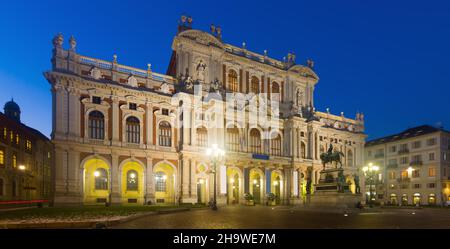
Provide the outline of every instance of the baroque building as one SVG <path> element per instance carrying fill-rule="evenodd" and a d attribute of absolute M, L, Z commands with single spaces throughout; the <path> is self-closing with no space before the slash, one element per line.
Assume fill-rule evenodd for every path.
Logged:
<path fill-rule="evenodd" d="M 399 133 L 376 139 L 367 142 L 365 146 L 366 159 L 366 163 L 370 162 L 379 166 L 381 170 L 380 172 L 378 184 L 376 184 L 377 200 L 385 203 L 389 205 L 438 205 L 450 200 L 450 133 L 446 130 L 428 125 L 419 126 L 407 129 Z"/>
<path fill-rule="evenodd" d="M 309 59 L 306 65 L 295 64 L 295 55 L 291 53 L 282 61 L 270 58 L 265 50 L 263 55 L 249 51 L 245 46 L 237 47 L 223 42 L 221 28 L 212 25 L 209 33 L 192 28 L 192 18 L 183 16 L 178 26 L 178 31 L 172 42 L 172 52 L 166 75 L 153 72 L 150 64 L 144 70 L 119 64 L 117 55 L 109 61 L 82 56 L 76 50 L 77 41 L 71 36 L 68 49 L 63 48 L 63 36 L 59 33 L 53 40 L 52 69 L 44 73 L 51 86 L 53 102 L 53 127 L 52 140 L 55 145 L 55 204 L 130 203 L 164 204 L 183 203 L 208 203 L 213 195 L 213 170 L 216 170 L 218 204 L 242 204 L 245 192 L 252 194 L 256 203 L 265 203 L 267 194 L 272 193 L 277 197 L 277 203 L 294 204 L 303 202 L 307 192 L 314 192 L 313 184 L 318 182 L 318 173 L 322 168 L 320 153 L 325 152 L 330 144 L 345 154 L 344 168 L 350 183 L 362 164 L 365 140 L 363 115 L 358 113 L 355 119 L 316 110 L 314 106 L 314 90 L 319 79 L 313 69 L 313 62 Z M 214 144 L 226 150 L 225 159 L 214 169 L 204 151 Z"/>
<path fill-rule="evenodd" d="M 20 117 L 21 111 L 18 104 L 11 100 L 4 105 L 4 113 L 0 113 L 0 203 L 2 206 L 15 205 L 24 205 L 39 202 L 41 203 L 51 201 L 52 197 L 52 182 L 53 158 L 53 146 L 50 140 L 44 135 L 38 131 L 21 123 Z"/>

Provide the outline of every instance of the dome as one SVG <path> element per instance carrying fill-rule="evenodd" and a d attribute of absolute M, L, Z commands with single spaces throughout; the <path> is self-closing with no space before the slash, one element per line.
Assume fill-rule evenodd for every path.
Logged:
<path fill-rule="evenodd" d="M 16 120 L 16 121 L 20 122 L 20 113 L 21 113 L 19 105 L 12 99 L 9 101 L 4 105 L 4 111 L 5 115 L 12 119 Z"/>

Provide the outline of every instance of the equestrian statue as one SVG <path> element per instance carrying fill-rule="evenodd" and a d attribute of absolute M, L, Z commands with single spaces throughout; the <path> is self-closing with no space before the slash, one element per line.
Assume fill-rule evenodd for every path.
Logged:
<path fill-rule="evenodd" d="M 341 157 L 344 157 L 344 155 L 342 152 L 338 151 L 333 151 L 333 146 L 331 143 L 327 152 L 320 155 L 320 159 L 321 159 L 323 165 L 323 169 L 325 169 L 327 163 L 331 163 L 335 162 L 335 167 L 336 169 L 339 163 L 340 167 L 341 169 L 343 165 L 342 164 Z"/>

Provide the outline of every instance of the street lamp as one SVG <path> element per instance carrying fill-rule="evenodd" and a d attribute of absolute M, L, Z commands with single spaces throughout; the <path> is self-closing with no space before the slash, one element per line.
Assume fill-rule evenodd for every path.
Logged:
<path fill-rule="evenodd" d="M 209 148 L 206 150 L 206 154 L 210 159 L 213 165 L 214 183 L 214 193 L 213 202 L 211 208 L 213 210 L 217 210 L 216 193 L 216 169 L 217 163 L 221 161 L 223 158 L 225 154 L 225 151 L 219 148 L 217 144 L 213 144 L 212 147 L 213 148 Z"/>
<path fill-rule="evenodd" d="M 372 195 L 373 193 L 372 189 L 372 185 L 374 185 L 375 181 L 374 177 L 377 173 L 379 170 L 379 166 L 374 165 L 371 163 L 369 163 L 368 166 L 363 167 L 363 171 L 365 176 L 367 177 L 369 181 L 369 201 L 371 208 L 373 204 L 372 198 L 373 199 Z"/>

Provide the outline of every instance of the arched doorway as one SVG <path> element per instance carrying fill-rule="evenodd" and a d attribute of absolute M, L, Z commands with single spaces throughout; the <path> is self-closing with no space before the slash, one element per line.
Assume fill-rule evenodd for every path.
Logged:
<path fill-rule="evenodd" d="M 404 194 L 402 195 L 401 204 L 404 206 L 408 205 L 408 198 L 406 194 Z"/>
<path fill-rule="evenodd" d="M 199 178 L 197 181 L 197 203 L 204 204 L 206 203 L 206 180 L 203 178 Z"/>
<path fill-rule="evenodd" d="M 143 166 L 139 163 L 135 161 L 128 161 L 123 164 L 121 168 L 121 200 L 123 204 L 144 204 L 144 170 Z"/>
<path fill-rule="evenodd" d="M 429 194 L 428 199 L 428 205 L 436 205 L 436 198 L 435 194 Z"/>
<path fill-rule="evenodd" d="M 255 170 L 252 170 L 250 173 L 250 192 L 253 196 L 254 202 L 256 204 L 260 204 L 261 202 L 263 191 L 262 192 L 263 186 L 263 178 L 261 173 Z"/>
<path fill-rule="evenodd" d="M 108 164 L 105 160 L 98 158 L 92 158 L 85 161 L 83 165 L 84 171 L 84 204 L 102 204 L 110 202 L 110 168 Z"/>
<path fill-rule="evenodd" d="M 277 171 L 273 171 L 271 175 L 271 191 L 275 196 L 275 204 L 279 205 L 281 202 L 282 196 L 283 182 L 281 173 Z"/>
<path fill-rule="evenodd" d="M 228 204 L 237 204 L 239 203 L 240 193 L 240 172 L 235 168 L 228 168 L 227 171 L 227 182 L 228 180 L 227 186 L 228 200 Z"/>
<path fill-rule="evenodd" d="M 155 166 L 153 171 L 154 173 L 155 197 L 155 203 L 161 205 L 168 204 L 175 204 L 175 169 L 170 165 L 166 163 L 160 163 Z"/>
<path fill-rule="evenodd" d="M 421 197 L 420 193 L 415 193 L 413 196 L 413 205 L 420 205 L 421 203 Z"/>
<path fill-rule="evenodd" d="M 391 205 L 397 205 L 397 195 L 395 194 L 391 194 L 390 197 L 390 201 Z"/>

